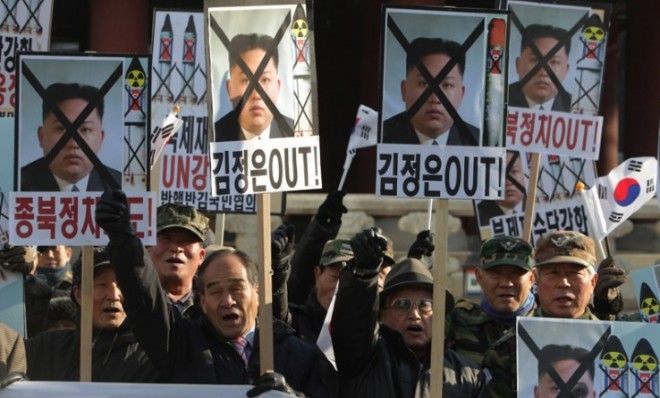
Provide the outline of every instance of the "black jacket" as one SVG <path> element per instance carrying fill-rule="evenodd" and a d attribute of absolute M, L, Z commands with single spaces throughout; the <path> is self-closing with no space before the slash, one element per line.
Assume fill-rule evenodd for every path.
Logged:
<path fill-rule="evenodd" d="M 404 111 L 385 120 L 383 124 L 383 143 L 414 144 L 421 144 L 417 136 L 406 111 Z M 478 146 L 480 132 L 477 127 L 465 122 L 469 135 L 464 134 L 454 123 L 449 130 L 447 140 L 447 145 Z"/>
<path fill-rule="evenodd" d="M 92 382 L 135 382 L 146 383 L 158 381 L 159 377 L 155 367 L 151 365 L 146 354 L 140 346 L 125 322 L 120 328 L 113 330 L 95 330 L 93 335 L 92 356 Z M 76 381 L 80 380 L 79 369 L 79 355 L 80 335 L 78 330 L 58 330 L 44 332 L 26 342 L 26 350 L 28 365 L 28 378 L 32 380 L 53 381 Z"/>
<path fill-rule="evenodd" d="M 42 191 L 54 192 L 61 191 L 56 180 L 49 168 L 44 158 L 42 157 L 21 168 L 21 191 Z M 87 187 L 77 187 L 81 191 L 104 191 L 107 184 L 103 183 L 101 176 L 96 168 L 93 168 L 89 176 Z M 121 172 L 110 167 L 106 166 L 108 172 L 115 181 L 117 187 L 121 187 L 122 177 Z"/>
<path fill-rule="evenodd" d="M 377 276 L 366 279 L 360 279 L 353 276 L 348 270 L 344 270 L 341 276 L 332 321 L 332 338 L 336 361 L 339 373 L 340 397 L 416 398 L 430 398 L 430 372 L 427 364 L 420 362 L 414 354 L 406 347 L 400 334 L 378 323 Z M 446 348 L 444 362 L 444 378 L 443 397 L 484 397 L 484 387 L 487 382 L 487 377 L 478 367 L 471 364 L 453 351 Z"/>
<path fill-rule="evenodd" d="M 116 267 L 117 278 L 125 299 L 124 305 L 131 325 L 137 337 L 152 361 L 162 373 L 164 381 L 178 383 L 221 384 L 250 384 L 259 374 L 258 327 L 255 337 L 255 343 L 247 370 L 242 360 L 229 341 L 219 335 L 204 315 L 199 319 L 185 319 L 174 315 L 162 288 L 148 254 L 137 237 L 126 237 L 125 242 L 110 242 L 108 249 L 111 261 L 122 266 Z M 294 336 L 294 331 L 279 321 L 273 324 L 275 371 L 284 375 L 288 383 L 295 389 L 313 397 L 327 396 L 321 377 L 324 365 L 319 349 Z"/>
<path fill-rule="evenodd" d="M 522 86 L 519 81 L 508 86 L 508 106 L 513 107 L 518 107 L 529 108 L 529 105 L 525 96 L 522 90 Z M 570 112 L 571 100 L 571 95 L 561 87 L 556 96 L 551 110 L 555 111 Z"/>
<path fill-rule="evenodd" d="M 214 123 L 215 138 L 215 142 L 244 140 L 245 138 L 238 122 L 238 119 L 235 110 L 232 110 Z M 274 138 L 293 137 L 293 119 L 282 115 L 288 127 L 280 126 L 276 119 L 274 117 L 271 124 L 270 138 Z"/>
<path fill-rule="evenodd" d="M 288 301 L 300 305 L 304 305 L 315 283 L 313 273 L 314 267 L 319 265 L 324 245 L 329 240 L 335 239 L 341 226 L 341 222 L 327 227 L 323 226 L 313 217 L 298 243 L 296 244 L 295 251 L 292 256 L 290 262 L 291 273 L 289 277 L 287 285 L 288 293 Z"/>

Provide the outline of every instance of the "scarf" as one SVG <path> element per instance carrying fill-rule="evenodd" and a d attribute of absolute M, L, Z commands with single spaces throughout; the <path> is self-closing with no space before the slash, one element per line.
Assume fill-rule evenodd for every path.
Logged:
<path fill-rule="evenodd" d="M 494 309 L 492 307 L 484 297 L 482 297 L 481 306 L 488 316 L 500 322 L 510 325 L 514 324 L 517 316 L 521 316 L 529 312 L 533 307 L 535 303 L 534 295 L 530 292 L 527 296 L 526 300 L 523 303 L 516 311 L 509 313 L 502 313 L 498 312 Z"/>

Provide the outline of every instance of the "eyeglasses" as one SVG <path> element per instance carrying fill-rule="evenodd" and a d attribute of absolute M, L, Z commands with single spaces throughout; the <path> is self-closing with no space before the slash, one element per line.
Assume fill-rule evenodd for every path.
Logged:
<path fill-rule="evenodd" d="M 421 298 L 413 302 L 413 300 L 409 298 L 397 298 L 390 303 L 390 308 L 401 314 L 406 314 L 415 306 L 419 310 L 420 314 L 427 315 L 431 314 L 433 309 L 432 299 Z"/>

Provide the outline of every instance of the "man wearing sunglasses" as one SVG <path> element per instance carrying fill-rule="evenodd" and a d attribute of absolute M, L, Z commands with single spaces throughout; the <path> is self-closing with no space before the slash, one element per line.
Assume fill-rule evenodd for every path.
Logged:
<path fill-rule="evenodd" d="M 355 259 L 341 273 L 332 321 L 332 337 L 336 361 L 340 379 L 339 396 L 363 397 L 427 397 L 430 392 L 430 358 L 433 308 L 432 301 L 433 278 L 426 265 L 417 259 L 408 258 L 393 266 L 385 280 L 384 289 L 378 295 L 378 279 L 379 267 L 383 260 L 386 241 L 373 227 L 358 234 L 351 241 Z M 445 396 L 478 397 L 484 395 L 484 386 L 487 382 L 486 374 L 452 350 L 446 350 L 444 360 L 444 392 Z"/>

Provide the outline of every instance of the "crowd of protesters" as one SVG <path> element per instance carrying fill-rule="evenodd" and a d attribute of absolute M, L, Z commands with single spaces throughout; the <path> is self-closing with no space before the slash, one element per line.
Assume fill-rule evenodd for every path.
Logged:
<path fill-rule="evenodd" d="M 253 255 L 231 247 L 214 247 L 208 218 L 192 207 L 168 204 L 158 208 L 156 246 L 145 247 L 130 226 L 127 200 L 122 191 L 105 192 L 97 206 L 96 222 L 109 235 L 109 245 L 94 250 L 92 309 L 92 380 L 98 382 L 188 383 L 211 384 L 254 384 L 249 397 L 271 389 L 309 397 L 430 397 L 433 277 L 425 260 L 433 256 L 434 247 L 431 231 L 420 231 L 404 259 L 395 261 L 392 241 L 377 228 L 366 229 L 349 240 L 337 239 L 343 216 L 348 210 L 343 204 L 344 192 L 330 192 L 296 244 L 292 225 L 281 225 L 272 232 L 271 248 L 272 264 L 274 371 L 260 375 L 258 310 L 258 266 Z M 476 277 L 482 291 L 481 301 L 456 300 L 447 292 L 443 383 L 444 397 L 516 397 L 516 373 L 515 320 L 522 316 L 614 320 L 623 308 L 618 287 L 626 281 L 626 274 L 610 258 L 597 265 L 593 240 L 577 232 L 559 231 L 549 233 L 534 246 L 519 238 L 504 235 L 482 242 Z M 27 336 L 23 337 L 0 323 L 0 376 L 5 384 L 13 380 L 75 381 L 79 379 L 79 305 L 81 301 L 81 259 L 71 264 L 72 248 L 60 246 L 29 248 L 15 246 L 0 251 L 0 270 L 24 273 L 26 285 Z M 333 298 L 331 335 L 337 367 L 322 354 L 316 343 Z"/>

